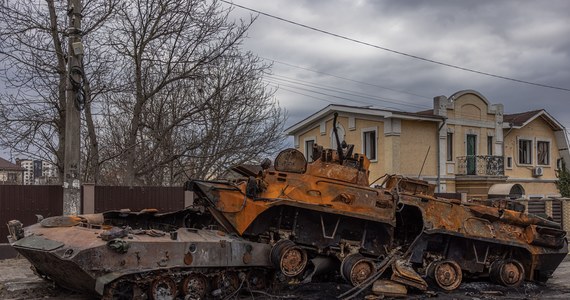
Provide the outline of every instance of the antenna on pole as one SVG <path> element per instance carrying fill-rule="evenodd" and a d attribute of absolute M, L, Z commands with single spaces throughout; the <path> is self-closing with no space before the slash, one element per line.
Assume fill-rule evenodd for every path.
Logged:
<path fill-rule="evenodd" d="M 333 133 L 334 133 L 337 145 L 337 151 L 339 158 L 339 164 L 342 165 L 344 158 L 344 154 L 342 148 L 342 144 L 341 144 L 337 129 L 337 121 L 338 113 L 336 112 L 334 113 L 333 124 Z"/>
<path fill-rule="evenodd" d="M 429 146 L 427 151 L 422 165 L 420 171 L 418 175 L 418 180 L 420 177 L 422 172 L 427 159 L 429 153 L 431 148 L 431 146 Z"/>

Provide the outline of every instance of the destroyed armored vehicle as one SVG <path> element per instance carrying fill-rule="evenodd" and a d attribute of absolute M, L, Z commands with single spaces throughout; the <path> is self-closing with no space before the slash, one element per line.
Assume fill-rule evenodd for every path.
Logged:
<path fill-rule="evenodd" d="M 363 155 L 353 153 L 353 146 L 339 143 L 336 150 L 314 146 L 313 162 L 308 163 L 303 154 L 293 148 L 282 151 L 273 164 L 266 159 L 258 169 L 242 167 L 234 168 L 244 178 L 230 181 L 188 181 L 186 189 L 195 193 L 194 205 L 182 211 L 160 214 L 153 209 L 140 212 L 115 211 L 92 215 L 52 217 L 25 228 L 17 221 L 10 222 L 10 241 L 13 247 L 31 262 L 39 275 L 47 277 L 63 287 L 112 299 L 148 298 L 157 299 L 220 297 L 231 295 L 243 287 L 259 290 L 277 283 L 303 283 L 318 277 L 319 273 L 333 273 L 356 287 L 341 296 L 352 295 L 371 285 L 399 285 L 422 291 L 428 289 L 428 281 L 433 287 L 449 291 L 458 288 L 464 278 L 487 278 L 503 286 L 516 287 L 525 280 L 545 282 L 569 252 L 565 233 L 557 223 L 516 210 L 505 200 L 486 203 L 468 203 L 434 196 L 434 186 L 424 181 L 392 175 L 385 176 L 381 185 L 372 187 L 369 181 L 369 160 Z"/>
<path fill-rule="evenodd" d="M 108 299 L 174 299 L 178 296 L 196 299 L 211 296 L 226 296 L 236 291 L 245 282 L 254 289 L 264 289 L 269 282 L 270 264 L 268 254 L 271 248 L 268 244 L 256 243 L 212 229 L 194 229 L 187 225 L 188 210 L 171 213 L 159 214 L 153 209 L 134 213 L 126 210 L 89 215 L 50 217 L 22 230 L 21 225 L 17 220 L 9 223 L 11 244 L 19 253 L 30 261 L 36 274 L 51 280 L 64 288 Z"/>
<path fill-rule="evenodd" d="M 566 234 L 557 223 L 513 209 L 517 206 L 504 200 L 490 201 L 484 205 L 434 197 L 434 186 L 424 181 L 392 175 L 385 177 L 381 186 L 370 187 L 368 167 L 370 163 L 364 155 L 353 153 L 353 145 L 342 145 L 337 135 L 337 150 L 315 146 L 312 153 L 313 162 L 308 163 L 302 153 L 294 149 L 283 150 L 277 157 L 272 169 L 267 161 L 257 173 L 241 169 L 248 179 L 238 183 L 192 181 L 186 185 L 199 196 L 198 202 L 209 210 L 226 231 L 234 233 L 251 241 L 273 245 L 271 259 L 273 266 L 287 276 L 296 276 L 304 273 L 310 259 L 325 258 L 340 263 L 339 272 L 350 284 L 357 285 L 380 276 L 379 271 L 392 260 L 392 279 L 422 290 L 427 288 L 422 278 L 430 277 L 440 289 L 449 290 L 457 288 L 465 277 L 486 277 L 497 283 L 507 286 L 517 286 L 524 280 L 545 282 L 568 253 Z"/>

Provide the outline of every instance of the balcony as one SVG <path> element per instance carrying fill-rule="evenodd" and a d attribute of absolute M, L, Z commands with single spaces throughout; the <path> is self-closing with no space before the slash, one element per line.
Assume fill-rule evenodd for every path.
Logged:
<path fill-rule="evenodd" d="M 486 176 L 504 176 L 504 156 L 493 156 L 483 155 L 477 156 L 473 155 L 469 155 L 465 156 L 456 157 L 457 165 L 457 170 L 456 175 L 463 175 Z"/>

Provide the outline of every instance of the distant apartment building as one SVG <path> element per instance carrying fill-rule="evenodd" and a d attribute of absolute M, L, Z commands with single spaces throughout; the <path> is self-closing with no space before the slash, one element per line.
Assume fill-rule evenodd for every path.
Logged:
<path fill-rule="evenodd" d="M 20 185 L 23 184 L 23 180 L 25 169 L 2 158 L 0 158 L 0 184 Z"/>
<path fill-rule="evenodd" d="M 16 163 L 24 169 L 23 176 L 23 183 L 26 185 L 35 185 L 54 184 L 58 182 L 58 174 L 56 166 L 50 162 L 41 160 L 17 159 Z"/>

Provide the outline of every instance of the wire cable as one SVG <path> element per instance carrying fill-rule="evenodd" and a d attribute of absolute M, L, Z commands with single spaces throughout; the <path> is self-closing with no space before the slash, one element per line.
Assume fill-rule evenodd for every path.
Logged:
<path fill-rule="evenodd" d="M 407 102 L 402 100 L 377 96 L 345 89 L 333 87 L 329 86 L 301 80 L 296 79 L 285 76 L 275 75 L 268 75 L 269 78 L 275 81 L 279 81 L 304 86 L 311 87 L 324 90 L 352 96 L 384 102 L 400 105 L 412 107 L 422 109 L 428 109 L 433 108 L 429 106 Z"/>
<path fill-rule="evenodd" d="M 401 90 L 399 90 L 383 86 L 366 82 L 356 80 L 340 76 L 333 74 L 299 66 L 285 62 L 269 58 L 259 56 L 259 58 L 269 61 L 296 68 L 328 76 L 364 85 L 372 86 L 391 91 L 410 95 L 419 97 L 432 100 L 432 97 L 427 96 Z"/>
<path fill-rule="evenodd" d="M 321 29 L 293 21 L 254 9 L 223 0 L 219 1 L 247 10 L 275 19 L 298 26 L 311 30 L 335 37 L 356 43 L 382 50 L 414 59 L 423 61 L 439 65 L 464 71 L 500 79 L 526 84 L 536 86 L 570 92 L 570 88 L 566 88 L 538 83 L 494 74 L 447 63 L 403 52 L 380 46 L 331 32 Z"/>

